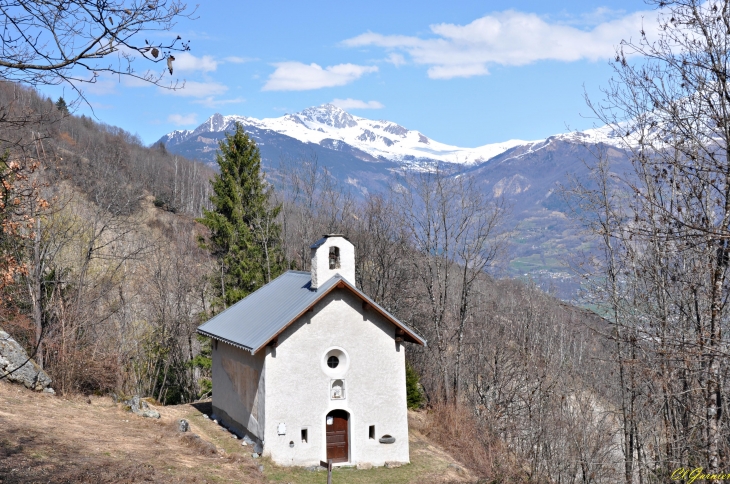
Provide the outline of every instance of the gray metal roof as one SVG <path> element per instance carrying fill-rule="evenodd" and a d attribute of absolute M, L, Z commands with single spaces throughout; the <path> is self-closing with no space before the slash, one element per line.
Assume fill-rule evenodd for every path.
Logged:
<path fill-rule="evenodd" d="M 198 327 L 198 332 L 203 335 L 220 340 L 255 353 L 267 344 L 284 329 L 295 321 L 315 303 L 336 287 L 346 287 L 365 301 L 407 334 L 413 342 L 425 345 L 425 340 L 395 318 L 352 285 L 337 274 L 316 289 L 311 289 L 311 276 L 310 272 L 288 271 L 269 283 Z"/>

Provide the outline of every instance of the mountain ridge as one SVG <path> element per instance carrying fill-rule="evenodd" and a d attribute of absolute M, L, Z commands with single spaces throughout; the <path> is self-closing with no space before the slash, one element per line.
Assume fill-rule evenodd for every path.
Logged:
<path fill-rule="evenodd" d="M 240 115 L 223 115 L 217 112 L 193 130 L 177 130 L 162 136 L 158 142 L 170 148 L 203 134 L 219 133 L 232 130 L 235 123 L 239 122 L 246 128 L 275 132 L 292 138 L 304 144 L 314 144 L 336 150 L 342 142 L 377 159 L 382 159 L 403 164 L 442 162 L 469 166 L 486 162 L 512 148 L 519 146 L 536 146 L 552 138 L 581 140 L 590 143 L 620 144 L 620 140 L 604 128 L 554 135 L 545 139 L 528 141 L 516 139 L 482 145 L 474 148 L 461 147 L 439 142 L 416 130 L 411 130 L 389 120 L 376 120 L 355 116 L 331 104 L 307 108 L 298 113 L 286 114 L 280 117 L 259 119 Z"/>
<path fill-rule="evenodd" d="M 628 157 L 621 140 L 606 128 L 559 134 L 533 141 L 515 140 L 472 148 L 454 147 L 426 138 L 427 143 L 420 139 L 423 134 L 389 121 L 376 121 L 351 115 L 333 106 L 323 105 L 280 117 L 261 120 L 243 116 L 215 114 L 195 129 L 174 131 L 160 139 L 170 152 L 203 161 L 214 166 L 218 143 L 239 121 L 259 146 L 263 166 L 274 186 L 281 179 L 282 161 L 316 160 L 333 177 L 361 197 L 388 189 L 404 168 L 428 168 L 441 162 L 451 171 L 470 174 L 487 195 L 504 198 L 512 210 L 506 227 L 512 234 L 512 252 L 507 261 L 507 273 L 513 276 L 533 278 L 545 288 L 555 287 L 559 296 L 569 300 L 576 295 L 577 281 L 566 269 L 565 258 L 587 247 L 565 201 L 558 193 L 571 176 L 590 184 L 589 162 L 599 150 L 612 160 L 618 172 L 629 169 Z M 394 148 L 396 138 L 403 147 L 399 151 Z M 389 146 L 382 138 L 394 143 Z"/>

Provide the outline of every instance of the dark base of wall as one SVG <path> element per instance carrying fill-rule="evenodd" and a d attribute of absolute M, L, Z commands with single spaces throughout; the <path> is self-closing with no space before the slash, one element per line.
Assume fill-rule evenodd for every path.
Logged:
<path fill-rule="evenodd" d="M 256 443 L 261 444 L 262 440 L 241 424 L 232 418 L 224 410 L 212 405 L 213 413 L 217 418 L 219 423 L 230 430 L 231 432 L 235 434 L 240 438 L 247 436 Z"/>

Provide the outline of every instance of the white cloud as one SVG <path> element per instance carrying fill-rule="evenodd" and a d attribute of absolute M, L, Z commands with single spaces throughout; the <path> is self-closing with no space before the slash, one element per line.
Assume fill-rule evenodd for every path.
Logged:
<path fill-rule="evenodd" d="M 250 62 L 258 60 L 257 58 L 242 57 L 236 56 L 229 56 L 222 59 L 226 62 L 238 64 Z"/>
<path fill-rule="evenodd" d="M 396 53 L 390 53 L 388 57 L 385 61 L 392 64 L 397 67 L 398 67 L 407 63 L 403 55 Z"/>
<path fill-rule="evenodd" d="M 224 94 L 229 89 L 224 85 L 214 81 L 208 82 L 185 81 L 184 87 L 175 90 L 161 89 L 162 93 L 183 97 L 187 97 L 206 98 Z"/>
<path fill-rule="evenodd" d="M 448 79 L 456 77 L 469 77 L 490 74 L 485 64 L 464 64 L 462 65 L 437 65 L 429 68 L 427 72 L 429 77 L 433 79 Z"/>
<path fill-rule="evenodd" d="M 277 68 L 269 77 L 262 90 L 267 91 L 299 91 L 346 85 L 356 80 L 365 74 L 378 71 L 377 66 L 363 66 L 351 64 L 341 64 L 324 68 L 314 63 L 308 65 L 298 62 L 281 62 L 273 65 Z"/>
<path fill-rule="evenodd" d="M 344 41 L 345 45 L 353 47 L 366 46 L 376 46 L 407 53 L 415 63 L 428 66 L 428 75 L 432 78 L 446 79 L 456 77 L 468 77 L 488 74 L 488 65 L 519 66 L 542 60 L 554 60 L 568 62 L 583 60 L 597 61 L 610 58 L 615 52 L 615 47 L 622 39 L 637 38 L 643 24 L 645 29 L 655 28 L 655 21 L 643 22 L 643 17 L 654 18 L 656 14 L 651 12 L 638 12 L 604 21 L 588 29 L 581 29 L 568 24 L 547 21 L 535 14 L 518 12 L 512 10 L 484 16 L 466 25 L 446 24 L 437 24 L 429 26 L 435 38 L 424 38 L 400 35 L 385 35 L 369 32 Z"/>
<path fill-rule="evenodd" d="M 172 123 L 178 126 L 183 126 L 195 124 L 197 118 L 197 114 L 192 113 L 187 115 L 177 114 L 172 114 L 168 116 L 167 121 Z"/>
<path fill-rule="evenodd" d="M 212 95 L 204 99 L 196 100 L 192 101 L 192 103 L 199 104 L 211 108 L 215 108 L 231 104 L 236 104 L 245 102 L 245 99 L 240 97 L 231 99 L 215 99 Z"/>
<path fill-rule="evenodd" d="M 210 72 L 217 70 L 218 62 L 212 56 L 206 55 L 201 57 L 197 57 L 187 52 L 182 52 L 174 55 L 175 59 L 173 66 L 174 71 L 189 72 L 195 71 Z"/>
<path fill-rule="evenodd" d="M 380 109 L 385 108 L 383 104 L 377 101 L 369 101 L 367 102 L 360 100 L 349 98 L 345 99 L 335 99 L 330 103 L 345 110 L 350 109 Z"/>

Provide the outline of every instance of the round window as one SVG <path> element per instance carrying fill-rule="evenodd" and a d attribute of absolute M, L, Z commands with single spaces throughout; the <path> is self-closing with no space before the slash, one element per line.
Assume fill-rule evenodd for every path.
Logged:
<path fill-rule="evenodd" d="M 320 363 L 322 371 L 331 378 L 343 378 L 348 371 L 350 363 L 348 354 L 341 347 L 331 347 L 321 357 Z"/>

